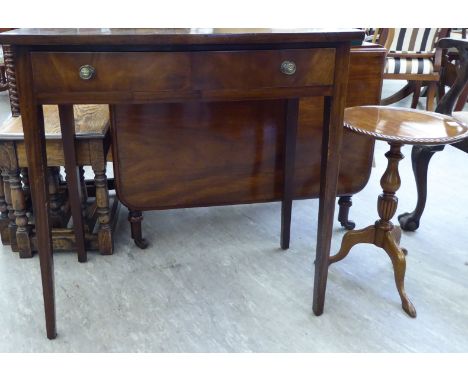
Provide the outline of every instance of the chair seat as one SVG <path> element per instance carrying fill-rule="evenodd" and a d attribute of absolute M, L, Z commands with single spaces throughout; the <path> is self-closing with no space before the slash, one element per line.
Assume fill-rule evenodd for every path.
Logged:
<path fill-rule="evenodd" d="M 404 108 L 380 106 L 363 106 L 359 107 L 346 108 L 344 115 L 344 124 L 346 128 L 354 132 L 369 136 L 379 140 L 411 144 L 428 145 L 448 144 L 460 141 L 468 137 L 468 125 L 458 122 L 452 117 L 436 113 Z"/>
<path fill-rule="evenodd" d="M 74 105 L 75 125 L 76 139 L 100 138 L 105 136 L 109 128 L 109 110 L 107 105 Z M 58 106 L 54 105 L 43 105 L 45 133 L 47 140 L 56 140 L 61 138 L 60 121 L 59 119 Z M 0 126 L 0 140 L 24 140 L 23 127 L 21 117 L 10 117 Z"/>
<path fill-rule="evenodd" d="M 409 58 L 387 57 L 385 69 L 384 74 L 430 74 L 434 73 L 434 66 L 432 60 L 428 58 Z"/>

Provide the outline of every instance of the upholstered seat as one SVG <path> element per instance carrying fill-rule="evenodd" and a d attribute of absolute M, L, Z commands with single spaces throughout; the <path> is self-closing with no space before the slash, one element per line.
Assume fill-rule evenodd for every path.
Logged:
<path fill-rule="evenodd" d="M 427 86 L 427 110 L 433 109 L 436 90 L 438 82 L 440 79 L 441 57 L 442 57 L 441 50 L 435 47 L 436 43 L 439 39 L 448 35 L 450 29 L 438 28 L 391 28 L 379 30 L 379 43 L 385 46 L 388 50 L 386 65 L 384 72 L 384 79 L 390 79 L 407 80 L 408 84 L 402 89 L 393 95 L 382 100 L 381 105 L 389 105 L 398 101 L 413 93 L 413 99 L 411 107 L 416 108 L 419 98 L 421 86 Z"/>
<path fill-rule="evenodd" d="M 434 73 L 434 66 L 432 60 L 428 58 L 406 58 L 388 57 L 387 59 L 384 74 L 424 74 L 426 75 Z"/>

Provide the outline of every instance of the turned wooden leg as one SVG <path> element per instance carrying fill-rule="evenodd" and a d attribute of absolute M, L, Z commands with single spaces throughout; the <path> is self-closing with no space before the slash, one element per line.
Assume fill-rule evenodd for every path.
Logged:
<path fill-rule="evenodd" d="M 143 216 L 141 211 L 129 210 L 128 219 L 131 225 L 131 236 L 135 243 L 139 248 L 144 249 L 148 247 L 148 242 L 142 236 L 142 224 Z"/>
<path fill-rule="evenodd" d="M 26 168 L 21 168 L 20 172 L 23 188 L 23 192 L 27 209 L 28 211 L 32 210 L 31 192 L 30 189 L 29 178 L 28 169 Z"/>
<path fill-rule="evenodd" d="M 367 243 L 371 244 L 374 243 L 375 231 L 375 226 L 373 225 L 360 230 L 352 230 L 346 233 L 343 237 L 340 249 L 336 255 L 330 257 L 329 264 L 331 264 L 340 261 L 346 257 L 353 246 L 357 244 L 363 243 Z"/>
<path fill-rule="evenodd" d="M 24 196 L 25 196 L 25 200 L 29 200 L 31 198 L 31 194 L 29 180 L 29 173 L 27 168 L 24 167 L 20 169 L 21 179 L 22 179 Z"/>
<path fill-rule="evenodd" d="M 349 196 L 341 196 L 338 201 L 339 208 L 338 219 L 339 223 L 340 221 L 341 226 L 348 230 L 351 230 L 355 228 L 355 224 L 354 222 L 349 220 L 349 211 L 352 204 L 351 196 L 347 195 Z"/>
<path fill-rule="evenodd" d="M 414 306 L 408 297 L 405 291 L 404 286 L 404 279 L 406 268 L 406 264 L 405 255 L 399 246 L 395 241 L 395 237 L 390 232 L 386 232 L 383 240 L 382 247 L 386 252 L 390 258 L 392 262 L 394 270 L 394 274 L 396 286 L 402 302 L 402 307 L 405 312 L 411 317 L 415 318 L 417 314 Z"/>
<path fill-rule="evenodd" d="M 426 110 L 429 111 L 434 111 L 434 106 L 436 94 L 437 86 L 437 82 L 430 82 L 427 88 L 427 93 Z"/>
<path fill-rule="evenodd" d="M 417 190 L 417 203 L 414 211 L 410 213 L 404 213 L 398 216 L 399 223 L 402 229 L 408 231 L 415 231 L 419 226 L 421 217 L 425 207 L 427 196 L 427 175 L 429 162 L 435 152 L 442 151 L 445 146 L 413 146 L 411 155 L 413 172 L 415 177 Z"/>
<path fill-rule="evenodd" d="M 415 81 L 414 84 L 414 89 L 412 101 L 411 106 L 411 108 L 416 109 L 417 107 L 420 96 L 422 83 L 421 81 Z"/>
<path fill-rule="evenodd" d="M 404 157 L 401 153 L 401 143 L 390 143 L 390 150 L 385 154 L 388 160 L 387 168 L 380 181 L 383 192 L 378 198 L 377 208 L 380 219 L 376 221 L 374 225 L 358 231 L 350 231 L 345 234 L 343 238 L 340 250 L 335 256 L 330 257 L 329 264 L 339 261 L 345 258 L 353 246 L 360 243 L 372 243 L 386 251 L 390 258 L 393 264 L 396 286 L 402 302 L 402 306 L 405 312 L 412 317 L 416 317 L 416 311 L 413 305 L 409 299 L 404 289 L 404 280 L 406 265 L 405 254 L 403 249 L 399 245 L 401 237 L 401 229 L 393 225 L 391 220 L 396 211 L 398 203 L 398 199 L 395 192 L 400 188 L 401 182 L 398 170 L 398 163 Z"/>
<path fill-rule="evenodd" d="M 60 167 L 48 167 L 48 184 L 49 200 L 50 220 L 53 227 L 57 228 L 62 227 L 64 223 L 63 218 L 61 207 L 61 199 L 59 191 L 59 175 Z"/>
<path fill-rule="evenodd" d="M 9 179 L 11 196 L 14 211 L 16 225 L 17 227 L 15 235 L 20 258 L 31 258 L 33 255 L 32 247 L 30 239 L 30 228 L 28 225 L 28 219 L 26 215 L 26 205 L 22 188 L 19 169 L 15 171 L 11 171 Z"/>
<path fill-rule="evenodd" d="M 1 240 L 3 245 L 10 245 L 8 225 L 9 223 L 8 214 L 8 209 L 7 204 L 5 198 L 5 190 L 4 177 L 2 174 L 0 177 L 0 232 Z"/>
<path fill-rule="evenodd" d="M 105 162 L 103 163 L 93 163 L 92 168 L 95 175 L 94 179 L 95 183 L 96 202 L 99 226 L 98 237 L 98 242 L 99 250 L 102 255 L 113 255 L 113 238 L 112 229 L 110 223 L 109 194 L 107 185 L 106 168 Z M 132 234 L 133 236 L 133 229 Z"/>
<path fill-rule="evenodd" d="M 404 157 L 401 153 L 401 143 L 390 143 L 390 150 L 385 154 L 388 160 L 388 165 L 386 170 L 381 179 L 381 184 L 383 192 L 378 199 L 378 211 L 380 218 L 376 223 L 376 231 L 375 244 L 385 250 L 390 257 L 393 265 L 395 277 L 396 285 L 402 301 L 402 306 L 406 313 L 412 317 L 416 317 L 416 311 L 406 294 L 404 290 L 404 280 L 406 265 L 405 254 L 399 246 L 401 231 L 393 225 L 391 221 L 396 211 L 398 203 L 398 199 L 395 192 L 400 188 L 401 182 L 398 170 L 398 163 Z"/>
<path fill-rule="evenodd" d="M 10 183 L 10 174 L 15 171 L 11 171 L 6 170 L 4 173 L 4 184 L 5 200 L 7 204 L 8 216 L 9 223 L 8 224 L 8 235 L 10 244 L 12 251 L 17 252 L 18 250 L 16 235 L 17 226 L 16 225 L 16 219 L 13 205 L 12 201 Z"/>
<path fill-rule="evenodd" d="M 87 206 L 88 196 L 87 189 L 85 179 L 85 171 L 83 166 L 79 166 L 79 175 L 81 191 L 81 202 L 82 214 L 85 219 L 86 217 Z"/>

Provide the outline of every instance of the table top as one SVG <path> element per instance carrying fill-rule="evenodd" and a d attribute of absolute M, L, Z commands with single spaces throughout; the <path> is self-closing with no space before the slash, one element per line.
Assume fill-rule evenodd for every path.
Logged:
<path fill-rule="evenodd" d="M 189 44 L 193 45 L 214 44 L 264 44 L 287 43 L 314 43 L 327 42 L 362 41 L 364 36 L 364 31 L 355 29 L 301 29 L 239 28 L 155 28 L 148 29 L 136 28 L 57 28 L 53 29 L 43 28 L 26 28 L 0 33 L 0 44 L 27 45 L 123 45 L 156 45 L 163 44 L 182 45 Z"/>
<path fill-rule="evenodd" d="M 80 139 L 101 138 L 105 136 L 109 128 L 109 107 L 106 105 L 91 105 L 74 105 L 75 128 L 76 138 Z M 44 105 L 43 109 L 45 136 L 47 140 L 56 139 L 61 139 L 61 132 L 58 105 Z M 24 140 L 24 135 L 21 115 L 18 117 L 9 117 L 0 127 L 0 141 Z"/>
<path fill-rule="evenodd" d="M 344 124 L 346 128 L 354 132 L 372 137 L 375 139 L 393 142 L 398 142 L 406 144 L 431 145 L 455 143 L 468 137 L 468 126 L 457 120 L 449 116 L 437 113 L 405 108 L 382 106 L 359 106 L 345 109 L 344 118 Z"/>

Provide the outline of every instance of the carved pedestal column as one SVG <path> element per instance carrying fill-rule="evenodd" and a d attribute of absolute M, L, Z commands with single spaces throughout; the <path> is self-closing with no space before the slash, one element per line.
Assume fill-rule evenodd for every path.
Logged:
<path fill-rule="evenodd" d="M 390 143 L 390 150 L 385 154 L 388 160 L 387 168 L 380 181 L 383 192 L 378 198 L 377 208 L 380 219 L 373 225 L 363 229 L 350 231 L 345 234 L 342 241 L 341 247 L 338 253 L 330 258 L 329 263 L 331 264 L 345 258 L 353 246 L 360 243 L 366 243 L 373 244 L 385 250 L 391 260 L 393 265 L 396 285 L 402 302 L 402 306 L 406 313 L 412 317 L 416 317 L 416 310 L 406 294 L 404 287 L 404 279 L 406 267 L 405 252 L 400 246 L 401 230 L 399 226 L 394 226 L 391 220 L 396 211 L 398 203 L 398 199 L 395 194 L 400 187 L 401 182 L 398 170 L 398 163 L 403 157 L 401 150 L 402 143 Z"/>

